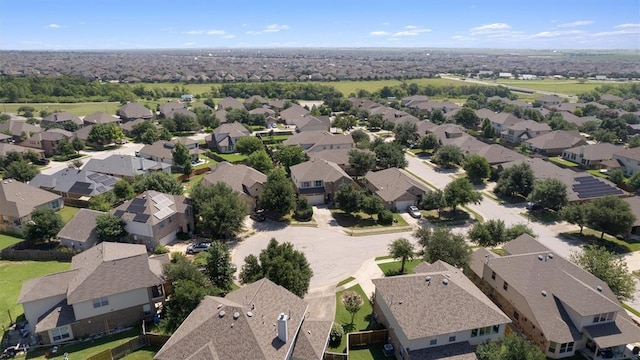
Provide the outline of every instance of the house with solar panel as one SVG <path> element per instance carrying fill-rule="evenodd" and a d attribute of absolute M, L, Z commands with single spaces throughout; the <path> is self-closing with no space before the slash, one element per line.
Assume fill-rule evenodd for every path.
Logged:
<path fill-rule="evenodd" d="M 113 185 L 120 179 L 115 177 L 86 170 L 80 170 L 73 168 L 65 168 L 53 174 L 39 174 L 30 181 L 30 185 L 55 193 L 63 197 L 63 200 L 69 201 L 69 199 L 88 202 L 91 197 L 113 190 Z"/>
<path fill-rule="evenodd" d="M 186 197 L 179 195 L 172 195 L 150 190 L 138 195 L 135 199 L 126 201 L 115 209 L 114 215 L 126 222 L 125 229 L 133 242 L 145 244 L 149 250 L 159 245 L 165 245 L 175 240 L 179 232 L 191 233 L 194 229 L 194 220 L 193 209 Z"/>

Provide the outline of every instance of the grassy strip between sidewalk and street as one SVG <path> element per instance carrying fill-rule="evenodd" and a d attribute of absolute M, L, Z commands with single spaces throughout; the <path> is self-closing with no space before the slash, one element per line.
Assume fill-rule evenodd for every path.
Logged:
<path fill-rule="evenodd" d="M 384 260 L 393 259 L 393 257 L 389 255 L 384 255 L 386 256 L 379 256 L 374 259 L 375 261 L 379 261 Z"/>
<path fill-rule="evenodd" d="M 355 278 L 350 276 L 351 277 L 347 277 L 349 278 L 344 279 L 337 284 L 337 287 L 339 287 L 343 285 L 347 284 L 352 281 L 356 279 Z"/>
<path fill-rule="evenodd" d="M 640 317 L 640 312 L 637 310 L 633 308 L 629 305 L 625 303 L 621 303 L 624 308 L 628 311 L 639 317 Z"/>

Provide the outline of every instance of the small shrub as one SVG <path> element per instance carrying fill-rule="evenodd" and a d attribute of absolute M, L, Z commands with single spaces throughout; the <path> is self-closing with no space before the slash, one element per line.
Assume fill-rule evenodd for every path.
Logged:
<path fill-rule="evenodd" d="M 154 249 L 153 253 L 156 254 L 156 255 L 169 253 L 169 249 L 164 245 L 158 244 Z"/>
<path fill-rule="evenodd" d="M 313 209 L 307 202 L 306 198 L 301 198 L 297 200 L 297 205 L 293 217 L 298 221 L 305 222 L 311 220 L 313 215 Z"/>
<path fill-rule="evenodd" d="M 182 241 L 191 239 L 191 235 L 185 232 L 178 232 L 176 235 L 177 239 Z"/>
<path fill-rule="evenodd" d="M 391 211 L 387 210 L 382 210 L 378 215 L 378 223 L 379 223 L 383 225 L 391 225 L 393 222 L 393 214 Z"/>
<path fill-rule="evenodd" d="M 330 333 L 329 342 L 330 347 L 335 347 L 341 343 L 342 338 L 344 335 L 344 331 L 342 326 L 336 323 L 333 323 Z"/>

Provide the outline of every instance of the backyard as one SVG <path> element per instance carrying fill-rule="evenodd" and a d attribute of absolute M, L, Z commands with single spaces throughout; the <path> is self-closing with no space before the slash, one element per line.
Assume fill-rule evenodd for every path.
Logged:
<path fill-rule="evenodd" d="M 65 224 L 73 218 L 80 209 L 78 208 L 73 207 L 69 206 L 65 206 L 60 210 L 59 209 L 58 213 L 62 218 L 62 219 Z"/>
<path fill-rule="evenodd" d="M 359 284 L 352 287 L 336 293 L 336 313 L 334 321 L 337 324 L 342 325 L 345 333 L 339 345 L 328 348 L 328 351 L 340 353 L 346 351 L 347 333 L 352 332 L 375 329 L 377 328 L 377 324 L 373 322 L 371 317 L 373 310 L 370 302 L 369 301 L 369 295 L 365 295 Z M 346 309 L 341 299 L 342 295 L 345 291 L 354 291 L 362 297 L 363 303 L 359 311 L 355 314 L 353 324 L 351 324 L 351 314 Z"/>

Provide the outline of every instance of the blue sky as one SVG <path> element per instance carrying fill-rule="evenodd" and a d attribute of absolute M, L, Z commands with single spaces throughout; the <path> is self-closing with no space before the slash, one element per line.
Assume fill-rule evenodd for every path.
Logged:
<path fill-rule="evenodd" d="M 640 49 L 640 0 L 476 0 L 368 1 L 332 0 L 262 1 L 128 0 L 42 0 L 0 0 L 0 49 L 44 50 L 186 48 L 322 47 L 428 47 L 465 48 Z"/>

